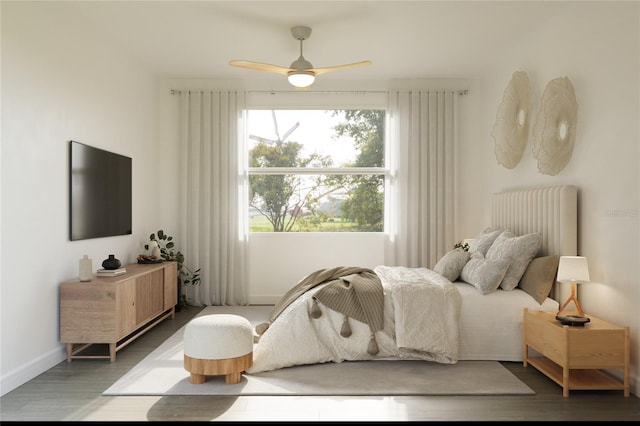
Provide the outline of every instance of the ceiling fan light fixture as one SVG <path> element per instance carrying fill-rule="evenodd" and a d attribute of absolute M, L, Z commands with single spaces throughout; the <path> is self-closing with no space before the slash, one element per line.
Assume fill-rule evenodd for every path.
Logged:
<path fill-rule="evenodd" d="M 355 63 L 319 68 L 314 68 L 312 64 L 303 57 L 303 41 L 307 39 L 311 33 L 311 28 L 304 26 L 296 26 L 291 28 L 292 34 L 300 43 L 300 56 L 287 67 L 266 63 L 243 60 L 233 60 L 229 61 L 230 65 L 242 68 L 265 72 L 270 72 L 287 76 L 290 84 L 297 88 L 306 88 L 313 84 L 317 75 L 332 71 L 357 67 L 365 65 L 371 65 L 371 61 L 363 61 Z"/>
<path fill-rule="evenodd" d="M 315 79 L 315 73 L 308 71 L 292 71 L 288 73 L 288 79 L 289 83 L 296 87 L 302 88 L 307 87 L 314 83 Z"/>

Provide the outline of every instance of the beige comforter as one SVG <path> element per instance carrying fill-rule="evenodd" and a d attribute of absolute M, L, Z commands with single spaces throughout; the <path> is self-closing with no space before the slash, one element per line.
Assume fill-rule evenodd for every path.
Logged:
<path fill-rule="evenodd" d="M 314 295 L 330 284 L 331 280 L 314 285 L 295 295 L 289 292 L 277 306 L 277 315 L 272 315 L 258 341 L 254 344 L 253 365 L 247 370 L 249 374 L 297 365 L 354 360 L 370 360 L 378 358 L 402 358 L 421 359 L 443 363 L 456 363 L 458 358 L 458 323 L 461 305 L 460 295 L 454 285 L 439 274 L 426 268 L 416 268 L 377 266 L 374 271 L 381 281 L 384 296 L 382 328 L 374 332 L 369 324 L 350 318 L 351 335 L 344 337 L 341 333 L 345 315 L 318 303 L 322 315 L 313 319 Z M 378 351 L 374 354 L 367 352 L 373 336 L 376 342 Z"/>

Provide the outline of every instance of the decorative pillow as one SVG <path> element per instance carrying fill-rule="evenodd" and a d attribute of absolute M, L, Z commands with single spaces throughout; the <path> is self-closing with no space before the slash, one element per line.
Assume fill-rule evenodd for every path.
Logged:
<path fill-rule="evenodd" d="M 470 252 L 454 249 L 445 254 L 437 263 L 434 267 L 433 270 L 446 278 L 450 281 L 454 281 L 459 277 L 462 270 L 470 257 Z"/>
<path fill-rule="evenodd" d="M 508 261 L 509 267 L 500 285 L 501 288 L 507 291 L 513 290 L 518 284 L 527 267 L 531 261 L 537 254 L 540 249 L 542 242 L 542 237 L 540 233 L 533 233 L 520 236 L 516 236 L 513 232 L 506 230 L 497 237 L 487 252 L 486 257 L 488 259 L 497 260 L 502 259 Z"/>
<path fill-rule="evenodd" d="M 484 258 L 486 255 L 488 250 L 495 240 L 505 229 L 500 229 L 488 227 L 480 232 L 471 243 L 468 251 L 472 254 L 478 251 Z"/>
<path fill-rule="evenodd" d="M 460 276 L 461 280 L 474 286 L 481 294 L 485 295 L 496 291 L 504 277 L 509 266 L 509 261 L 500 259 L 496 260 L 487 259 L 478 252 L 471 254 L 469 260 L 462 269 Z"/>
<path fill-rule="evenodd" d="M 519 283 L 518 287 L 530 295 L 541 305 L 550 293 L 553 284 L 555 279 L 559 262 L 559 256 L 546 256 L 535 258 L 530 262 Z"/>

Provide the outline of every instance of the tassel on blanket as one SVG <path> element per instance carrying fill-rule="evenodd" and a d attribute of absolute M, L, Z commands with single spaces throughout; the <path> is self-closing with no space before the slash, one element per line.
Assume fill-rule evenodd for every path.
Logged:
<path fill-rule="evenodd" d="M 340 334 L 341 336 L 346 338 L 351 336 L 352 332 L 347 316 L 344 316 L 344 318 L 341 329 Z"/>
<path fill-rule="evenodd" d="M 268 328 L 270 324 L 268 323 L 270 322 L 266 322 L 260 324 L 255 327 L 255 331 L 259 337 L 260 336 L 268 329 Z"/>
<path fill-rule="evenodd" d="M 311 317 L 315 319 L 316 319 L 322 316 L 322 312 L 319 307 L 315 298 L 313 298 L 312 301 L 313 303 L 311 309 Z"/>
<path fill-rule="evenodd" d="M 371 335 L 367 351 L 370 355 L 374 355 L 378 354 L 379 350 L 374 334 L 371 334 Z"/>

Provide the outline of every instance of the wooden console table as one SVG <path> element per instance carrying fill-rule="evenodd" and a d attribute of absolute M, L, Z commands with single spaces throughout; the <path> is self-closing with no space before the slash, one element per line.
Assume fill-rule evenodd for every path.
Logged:
<path fill-rule="evenodd" d="M 156 264 L 134 264 L 124 265 L 127 273 L 114 277 L 95 277 L 89 282 L 82 282 L 78 279 L 64 282 L 60 286 L 60 341 L 66 345 L 67 361 L 83 358 L 109 358 L 111 362 L 115 361 L 116 353 L 147 331 L 165 319 L 175 317 L 175 307 L 177 303 L 177 263 L 170 261 Z M 109 355 L 82 355 L 86 348 L 95 344 L 109 344 Z"/>

